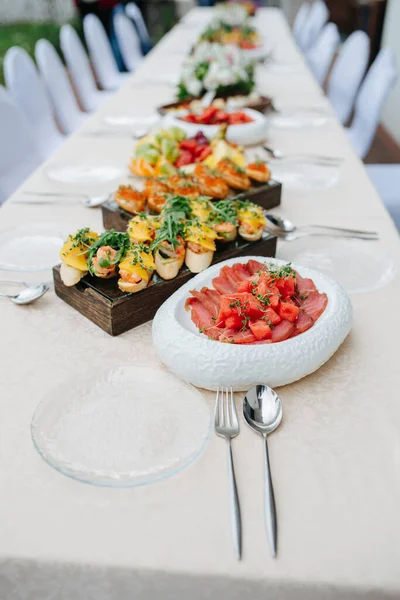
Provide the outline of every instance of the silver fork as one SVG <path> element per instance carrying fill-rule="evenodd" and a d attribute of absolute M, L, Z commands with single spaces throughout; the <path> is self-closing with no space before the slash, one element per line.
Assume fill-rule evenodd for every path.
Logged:
<path fill-rule="evenodd" d="M 232 388 L 222 388 L 218 388 L 216 398 L 215 417 L 214 421 L 215 431 L 217 435 L 226 439 L 228 447 L 228 470 L 230 493 L 230 510 L 232 533 L 235 552 L 238 560 L 241 560 L 242 552 L 242 540 L 241 517 L 239 500 L 235 475 L 231 443 L 232 438 L 236 437 L 239 433 L 239 425 Z"/>

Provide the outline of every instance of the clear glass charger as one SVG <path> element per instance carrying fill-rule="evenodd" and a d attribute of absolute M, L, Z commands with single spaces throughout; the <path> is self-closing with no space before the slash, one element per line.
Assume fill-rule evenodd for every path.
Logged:
<path fill-rule="evenodd" d="M 45 171 L 46 176 L 52 181 L 67 184 L 76 184 L 80 185 L 101 184 L 118 180 L 127 174 L 127 169 L 123 166 L 100 164 L 84 164 L 80 163 L 63 164 L 53 165 L 46 168 Z"/>
<path fill-rule="evenodd" d="M 287 189 L 291 189 L 299 191 L 308 191 L 313 190 L 320 191 L 334 186 L 338 183 L 340 175 L 340 166 L 337 164 L 329 164 L 305 158 L 284 158 L 286 159 L 271 160 L 270 165 L 274 180 L 281 182 Z"/>
<path fill-rule="evenodd" d="M 35 272 L 48 270 L 60 262 L 59 253 L 66 237 L 59 226 L 55 224 L 34 224 L 20 226 L 11 230 L 0 232 L 0 270 L 6 271 L 23 272 Z"/>
<path fill-rule="evenodd" d="M 121 487 L 144 485 L 174 475 L 189 465 L 204 449 L 210 434 L 210 411 L 200 392 L 195 388 L 183 382 L 170 373 L 157 368 L 136 365 L 112 368 L 101 372 L 96 372 L 73 384 L 69 382 L 53 391 L 43 399 L 35 411 L 31 425 L 32 438 L 37 450 L 48 464 L 64 474 L 83 482 L 104 486 Z"/>
<path fill-rule="evenodd" d="M 389 256 L 382 252 L 374 241 L 324 237 L 316 237 L 306 236 L 290 242 L 279 242 L 278 247 L 277 257 L 294 263 L 315 269 L 338 281 L 348 293 L 366 293 L 379 289 L 391 282 L 396 272 L 396 266 L 394 262 Z"/>

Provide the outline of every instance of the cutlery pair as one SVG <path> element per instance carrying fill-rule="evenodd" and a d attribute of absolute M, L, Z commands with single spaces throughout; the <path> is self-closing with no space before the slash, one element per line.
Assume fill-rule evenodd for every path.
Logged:
<path fill-rule="evenodd" d="M 272 389 L 265 385 L 256 385 L 245 395 L 243 406 L 243 414 L 246 421 L 251 428 L 262 435 L 264 440 L 265 497 L 265 522 L 270 549 L 273 557 L 277 556 L 277 520 L 275 502 L 268 451 L 267 434 L 272 433 L 280 424 L 282 417 L 282 404 L 280 398 Z M 232 532 L 235 554 L 239 561 L 242 556 L 242 527 L 240 505 L 233 460 L 231 440 L 239 435 L 240 430 L 232 388 L 221 388 L 217 389 L 214 425 L 216 434 L 226 439 L 228 446 L 228 473 L 230 492 L 230 511 Z"/>

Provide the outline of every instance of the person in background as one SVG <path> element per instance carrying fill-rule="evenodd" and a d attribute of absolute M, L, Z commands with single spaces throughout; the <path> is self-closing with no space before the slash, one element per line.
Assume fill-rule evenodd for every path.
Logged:
<path fill-rule="evenodd" d="M 110 33 L 111 21 L 112 12 L 115 6 L 121 3 L 121 0 L 75 0 L 78 9 L 82 19 L 88 14 L 94 14 L 98 16 L 102 22 L 107 32 Z"/>

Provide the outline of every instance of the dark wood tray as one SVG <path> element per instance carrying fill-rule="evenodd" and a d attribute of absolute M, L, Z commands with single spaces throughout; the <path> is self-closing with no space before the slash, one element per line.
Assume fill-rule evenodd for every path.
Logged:
<path fill-rule="evenodd" d="M 250 190 L 232 196 L 232 199 L 248 199 L 268 210 L 280 205 L 281 201 L 281 195 L 282 187 L 281 183 L 272 180 L 265 184 L 254 184 Z M 128 222 L 134 215 L 123 210 L 113 201 L 109 201 L 102 206 L 103 225 L 105 229 L 113 229 L 124 232 L 126 231 Z"/>
<path fill-rule="evenodd" d="M 253 103 L 245 108 L 250 108 L 258 111 L 262 113 L 273 112 L 275 111 L 272 98 L 261 96 L 259 102 Z M 179 107 L 183 103 L 190 102 L 194 100 L 200 100 L 200 97 L 191 97 L 184 101 L 178 101 L 162 105 L 157 108 L 158 114 L 164 115 L 168 113 L 169 109 L 173 109 Z M 222 96 L 216 96 L 219 97 L 224 97 Z M 242 110 L 238 108 L 237 110 Z"/>
<path fill-rule="evenodd" d="M 155 273 L 153 277 L 153 283 L 147 288 L 135 294 L 128 294 L 119 290 L 116 278 L 106 280 L 87 275 L 76 286 L 70 287 L 65 286 L 61 280 L 60 273 L 60 266 L 55 266 L 53 270 L 55 293 L 68 304 L 109 334 L 113 336 L 119 335 L 153 318 L 160 305 L 194 275 L 185 266 L 174 280 L 167 281 L 163 280 Z M 263 256 L 275 256 L 277 238 L 266 233 L 259 242 L 249 242 L 239 239 L 219 247 L 214 256 L 213 264 L 238 256 L 258 255 Z"/>

